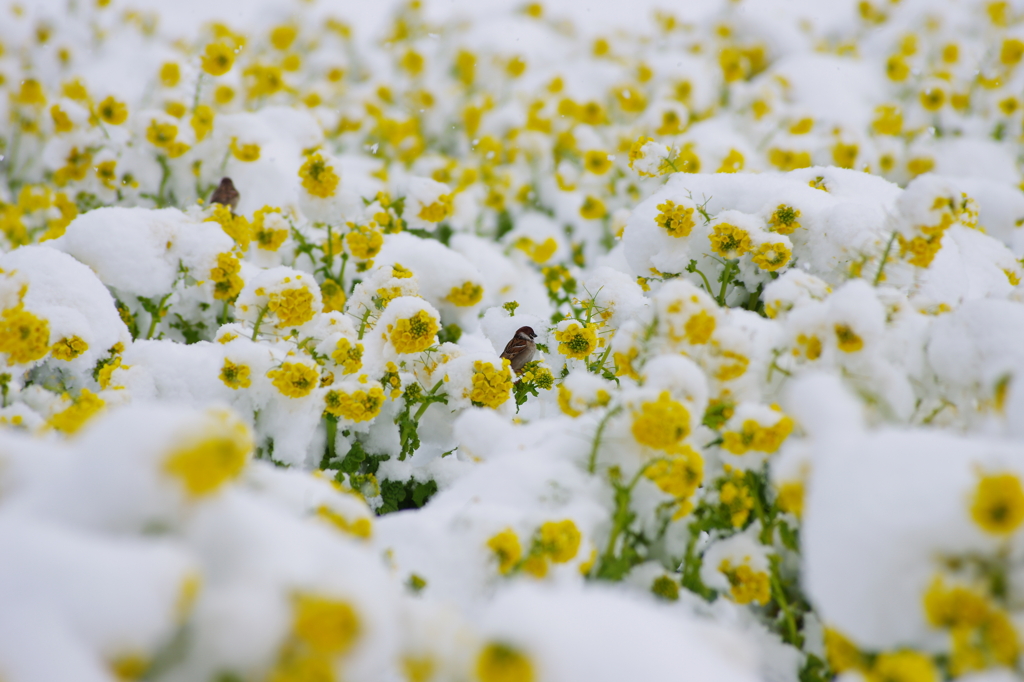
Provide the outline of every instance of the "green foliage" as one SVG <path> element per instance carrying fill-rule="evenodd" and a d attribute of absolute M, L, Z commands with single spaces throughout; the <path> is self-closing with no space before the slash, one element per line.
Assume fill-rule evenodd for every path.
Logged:
<path fill-rule="evenodd" d="M 391 480 L 384 480 L 380 485 L 383 504 L 377 510 L 378 516 L 401 510 L 420 508 L 437 492 L 437 485 L 435 481 L 420 482 L 413 479 L 404 482 Z"/>

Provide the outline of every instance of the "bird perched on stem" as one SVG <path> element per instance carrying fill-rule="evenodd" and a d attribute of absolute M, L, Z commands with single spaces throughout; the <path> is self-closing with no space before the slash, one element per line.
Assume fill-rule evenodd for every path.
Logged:
<path fill-rule="evenodd" d="M 217 188 L 213 193 L 210 199 L 211 204 L 219 204 L 227 206 L 233 214 L 239 202 L 240 195 L 229 177 L 224 177 Z"/>
<path fill-rule="evenodd" d="M 514 372 L 518 375 L 522 373 L 524 366 L 534 357 L 536 350 L 536 345 L 534 341 L 536 334 L 530 326 L 523 326 L 518 329 L 513 337 L 507 344 L 501 355 L 502 359 L 508 359 Z"/>

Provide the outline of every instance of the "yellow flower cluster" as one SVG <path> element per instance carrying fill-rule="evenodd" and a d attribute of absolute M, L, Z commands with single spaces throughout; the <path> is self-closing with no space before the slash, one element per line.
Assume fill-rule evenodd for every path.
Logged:
<path fill-rule="evenodd" d="M 972 519 L 985 531 L 994 535 L 1008 535 L 1018 529 L 1024 520 L 1024 489 L 1017 474 L 1005 473 L 983 475 L 978 484 L 970 510 Z"/>
<path fill-rule="evenodd" d="M 210 272 L 210 278 L 214 283 L 214 298 L 218 300 L 232 301 L 237 297 L 244 285 L 244 281 L 239 275 L 241 268 L 240 262 L 235 254 L 228 252 L 217 254 L 217 264 Z"/>
<path fill-rule="evenodd" d="M 89 347 L 86 341 L 75 335 L 69 337 L 65 337 L 56 342 L 51 350 L 51 356 L 59 360 L 68 361 L 75 359 L 88 350 Z"/>
<path fill-rule="evenodd" d="M 401 354 L 417 353 L 427 349 L 435 343 L 436 335 L 439 330 L 438 321 L 425 310 L 420 310 L 409 318 L 400 318 L 394 324 L 388 326 L 389 338 L 396 351 Z"/>
<path fill-rule="evenodd" d="M 719 498 L 729 515 L 731 524 L 738 529 L 745 525 L 754 506 L 753 496 L 743 472 L 726 465 L 726 477 L 720 482 L 719 491 Z"/>
<path fill-rule="evenodd" d="M 214 204 L 208 220 L 218 223 L 226 234 L 231 237 L 243 252 L 247 250 L 252 238 L 252 227 L 249 222 L 244 216 L 233 214 L 230 207 L 220 204 Z"/>
<path fill-rule="evenodd" d="M 802 226 L 797 219 L 801 216 L 801 212 L 788 205 L 780 204 L 771 215 L 768 222 L 769 229 L 773 232 L 780 234 L 787 235 L 791 234 Z"/>
<path fill-rule="evenodd" d="M 219 377 L 223 383 L 234 390 L 242 388 L 249 388 L 251 385 L 251 371 L 249 367 L 243 364 L 235 364 L 230 359 L 225 358 Z"/>
<path fill-rule="evenodd" d="M 792 256 L 791 250 L 784 242 L 772 242 L 760 244 L 753 253 L 752 262 L 761 269 L 766 271 L 773 272 L 782 268 L 789 263 Z"/>
<path fill-rule="evenodd" d="M 510 363 L 507 359 L 503 359 L 501 369 L 496 368 L 492 363 L 481 361 L 474 361 L 472 379 L 472 389 L 466 389 L 466 396 L 477 406 L 495 409 L 506 402 L 511 396 L 513 380 Z"/>
<path fill-rule="evenodd" d="M 0 317 L 0 352 L 6 355 L 7 364 L 11 365 L 26 364 L 44 358 L 50 349 L 50 333 L 48 321 L 35 315 L 24 308 L 20 302 L 16 307 L 5 309 Z"/>
<path fill-rule="evenodd" d="M 80 393 L 67 408 L 51 416 L 47 422 L 50 427 L 63 433 L 70 435 L 75 433 L 82 428 L 86 422 L 104 408 L 106 402 L 84 387 Z M 66 393 L 61 396 L 65 400 L 70 400 L 70 396 Z"/>
<path fill-rule="evenodd" d="M 319 153 L 319 151 L 309 155 L 299 171 L 299 176 L 302 180 L 302 185 L 308 193 L 315 197 L 326 198 L 333 196 L 337 189 L 340 179 L 333 169 Z"/>
<path fill-rule="evenodd" d="M 475 673 L 480 682 L 535 682 L 536 676 L 533 665 L 528 657 L 517 648 L 503 643 L 492 642 L 486 645 L 481 651 L 477 658 Z"/>
<path fill-rule="evenodd" d="M 739 604 L 748 604 L 752 602 L 765 605 L 770 601 L 770 577 L 766 572 L 755 571 L 745 562 L 737 566 L 733 567 L 729 559 L 724 559 L 719 566 L 719 571 L 725 575 L 730 584 L 730 599 Z"/>
<path fill-rule="evenodd" d="M 283 228 L 270 228 L 266 226 L 266 217 L 271 214 L 281 214 L 281 209 L 274 207 L 265 206 L 255 212 L 252 224 L 252 235 L 257 244 L 258 248 L 268 251 L 275 252 L 282 246 L 288 236 L 288 230 Z"/>
<path fill-rule="evenodd" d="M 420 210 L 417 217 L 428 222 L 438 223 L 451 215 L 453 210 L 453 194 L 446 194 L 438 197 L 436 201 L 428 205 L 424 205 Z"/>
<path fill-rule="evenodd" d="M 331 354 L 331 359 L 342 369 L 345 374 L 351 374 L 357 372 L 362 366 L 362 359 L 364 349 L 362 343 L 354 343 L 347 338 L 343 337 L 336 342 L 334 351 Z"/>
<path fill-rule="evenodd" d="M 237 477 L 243 469 L 253 448 L 252 434 L 245 424 L 227 412 L 212 412 L 205 431 L 190 438 L 186 444 L 171 451 L 164 461 L 163 468 L 167 474 L 179 480 L 191 496 L 198 497 L 210 494 L 228 481 Z"/>
<path fill-rule="evenodd" d="M 691 431 L 691 417 L 689 411 L 683 404 L 673 399 L 668 391 L 662 391 L 657 400 L 642 402 L 639 410 L 634 410 L 631 431 L 636 441 L 642 445 L 674 454 L 682 453 L 682 443 Z"/>
<path fill-rule="evenodd" d="M 605 342 L 597 336 L 597 325 L 593 324 L 582 325 L 574 320 L 563 329 L 556 331 L 554 335 L 559 344 L 558 352 L 572 359 L 585 359 Z"/>
<path fill-rule="evenodd" d="M 981 593 L 963 585 L 947 586 L 941 576 L 936 576 L 923 597 L 924 612 L 932 626 L 949 630 L 951 643 L 950 662 L 951 673 L 957 676 L 995 666 L 1013 666 L 1020 652 L 1020 643 L 1014 625 L 1006 612 L 993 604 Z"/>
<path fill-rule="evenodd" d="M 657 206 L 659 213 L 655 218 L 656 224 L 665 230 L 669 235 L 677 238 L 688 236 L 695 225 L 693 217 L 694 209 L 685 207 L 669 200 Z"/>
<path fill-rule="evenodd" d="M 361 260 L 369 260 L 375 257 L 380 251 L 384 243 L 383 234 L 377 227 L 375 223 L 371 223 L 364 225 L 353 225 L 350 230 L 345 236 L 345 242 L 349 252 L 354 258 Z"/>
<path fill-rule="evenodd" d="M 320 288 L 324 312 L 342 312 L 347 299 L 344 289 L 335 279 L 327 278 L 320 284 Z"/>
<path fill-rule="evenodd" d="M 276 316 L 277 320 L 276 326 L 281 329 L 301 326 L 313 319 L 315 312 L 313 308 L 314 297 L 308 288 L 303 285 L 278 291 L 269 294 L 267 307 L 268 311 Z"/>
<path fill-rule="evenodd" d="M 272 682 L 298 682 L 304 680 L 318 680 L 331 681 L 335 679 L 334 660 L 349 653 L 363 633 L 361 618 L 352 604 L 345 600 L 314 593 L 300 592 L 293 596 L 293 620 L 290 636 L 280 650 L 277 662 L 269 677 Z"/>
<path fill-rule="evenodd" d="M 676 499 L 679 508 L 674 516 L 678 518 L 688 513 L 693 508 L 689 499 L 702 484 L 704 473 L 704 465 L 702 456 L 692 448 L 684 445 L 669 457 L 653 461 L 644 471 L 644 476 L 653 482 L 662 491 Z"/>
<path fill-rule="evenodd" d="M 334 416 L 356 422 L 360 422 L 372 420 L 379 414 L 385 400 L 383 389 L 379 386 L 373 386 L 366 390 L 359 390 L 348 392 L 337 390 L 330 390 L 325 397 L 326 412 Z"/>
<path fill-rule="evenodd" d="M 737 455 L 742 455 L 751 450 L 768 453 L 775 453 L 793 430 L 794 424 L 790 417 L 783 414 L 776 423 L 770 426 L 763 426 L 755 419 L 745 419 L 739 431 L 725 431 L 722 435 L 723 440 L 722 447 L 731 453 Z"/>
<path fill-rule="evenodd" d="M 289 398 L 301 398 L 307 396 L 317 385 L 320 377 L 316 369 L 304 363 L 284 362 L 279 368 L 271 370 L 267 374 L 279 392 Z"/>
<path fill-rule="evenodd" d="M 478 284 L 472 282 L 466 281 L 461 286 L 453 287 L 444 299 L 459 307 L 468 307 L 476 305 L 482 300 L 483 294 L 483 287 Z"/>
<path fill-rule="evenodd" d="M 713 226 L 713 233 L 709 236 L 712 250 L 721 257 L 728 259 L 738 258 L 749 252 L 752 247 L 750 235 L 744 230 L 736 226 L 726 223 L 719 223 Z"/>

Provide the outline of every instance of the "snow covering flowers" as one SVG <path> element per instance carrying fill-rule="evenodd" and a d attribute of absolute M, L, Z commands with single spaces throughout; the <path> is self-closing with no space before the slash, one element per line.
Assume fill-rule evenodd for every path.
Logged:
<path fill-rule="evenodd" d="M 0 553 L 0 677 L 6 682 L 54 680 L 474 680 L 484 682 L 662 679 L 771 682 L 997 680 L 1020 674 L 1024 615 L 1024 351 L 1024 178 L 1020 150 L 1024 49 L 1021 14 L 1006 2 L 855 3 L 713 2 L 600 25 L 572 7 L 532 3 L 503 10 L 402 1 L 379 26 L 306 5 L 255 13 L 247 24 L 111 8 L 112 2 L 72 3 L 57 13 L 49 0 L 0 8 Z M 537 348 L 518 376 L 502 355 L 524 326 Z"/>

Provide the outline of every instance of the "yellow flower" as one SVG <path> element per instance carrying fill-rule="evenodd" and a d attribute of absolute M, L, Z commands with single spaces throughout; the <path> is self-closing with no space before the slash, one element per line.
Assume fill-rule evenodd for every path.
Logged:
<path fill-rule="evenodd" d="M 171 87 L 177 85 L 180 80 L 181 74 L 179 64 L 172 62 L 166 62 L 161 67 L 159 74 L 160 79 L 164 86 Z"/>
<path fill-rule="evenodd" d="M 212 76 L 220 76 L 228 72 L 231 68 L 234 62 L 234 53 L 232 49 L 223 43 L 211 43 L 206 46 L 205 53 L 201 59 L 201 65 L 203 70 Z"/>
<path fill-rule="evenodd" d="M 272 95 L 281 90 L 285 87 L 281 67 L 253 64 L 245 69 L 242 74 L 249 79 L 249 89 L 247 95 L 251 100 Z"/>
<path fill-rule="evenodd" d="M 108 96 L 97 106 L 97 114 L 102 121 L 111 125 L 120 125 L 126 121 L 128 113 L 127 106 L 112 96 Z"/>
<path fill-rule="evenodd" d="M 500 643 L 490 643 L 483 648 L 477 659 L 476 668 L 476 675 L 480 682 L 535 682 L 535 673 L 532 664 L 527 656 L 518 650 L 506 644 Z"/>
<path fill-rule="evenodd" d="M 357 422 L 370 421 L 378 415 L 385 400 L 383 389 L 379 386 L 374 386 L 366 390 L 357 390 L 349 393 L 337 390 L 330 390 L 324 399 L 326 404 L 325 411 L 334 416 Z"/>
<path fill-rule="evenodd" d="M 935 626 L 949 629 L 978 627 L 985 622 L 991 609 L 991 605 L 984 595 L 961 585 L 946 586 L 941 576 L 936 576 L 925 593 L 923 600 L 925 613 L 930 623 Z"/>
<path fill-rule="evenodd" d="M 856 645 L 836 630 L 825 627 L 824 632 L 824 642 L 827 660 L 833 671 L 839 673 L 849 670 L 863 670 L 866 665 L 866 660 L 863 654 L 857 649 Z"/>
<path fill-rule="evenodd" d="M 401 318 L 392 325 L 388 325 L 390 340 L 396 351 L 401 354 L 417 353 L 427 349 L 434 344 L 436 335 L 439 329 L 438 321 L 425 310 L 420 310 L 409 318 Z"/>
<path fill-rule="evenodd" d="M 474 405 L 488 407 L 495 409 L 507 401 L 511 396 L 513 380 L 508 359 L 503 359 L 500 371 L 490 362 L 476 361 L 473 366 L 472 389 L 466 389 L 466 395 Z"/>
<path fill-rule="evenodd" d="M 321 294 L 324 312 L 343 311 L 345 303 L 347 299 L 343 288 L 333 279 L 327 278 L 320 285 Z"/>
<path fill-rule="evenodd" d="M 730 521 L 734 527 L 739 528 L 745 524 L 754 505 L 753 496 L 743 473 L 726 465 L 727 477 L 721 482 L 719 490 L 719 499 L 730 515 Z"/>
<path fill-rule="evenodd" d="M 612 167 L 612 161 L 606 151 L 591 150 L 584 153 L 584 165 L 585 169 L 594 174 L 601 175 L 607 172 Z"/>
<path fill-rule="evenodd" d="M 607 210 L 603 202 L 597 197 L 588 194 L 584 199 L 579 211 L 581 216 L 586 219 L 591 220 L 601 219 L 607 215 Z"/>
<path fill-rule="evenodd" d="M 365 518 L 359 518 L 351 522 L 342 515 L 336 512 L 325 505 L 321 505 L 317 510 L 317 517 L 326 520 L 337 528 L 346 533 L 364 539 L 369 538 L 372 534 L 372 525 L 369 519 Z"/>
<path fill-rule="evenodd" d="M 982 476 L 975 493 L 971 508 L 971 517 L 986 532 L 997 535 L 1008 535 L 1016 530 L 1024 519 L 1024 490 L 1017 475 L 1008 472 L 999 474 L 987 474 Z"/>
<path fill-rule="evenodd" d="M 217 254 L 217 264 L 210 272 L 210 278 L 214 283 L 214 299 L 230 301 L 236 298 L 244 286 L 244 282 L 238 274 L 241 269 L 238 259 L 232 252 Z"/>
<path fill-rule="evenodd" d="M 689 498 L 700 486 L 703 480 L 703 460 L 699 453 L 688 446 L 683 445 L 670 459 L 656 461 L 646 468 L 643 475 L 653 482 L 665 493 L 676 498 Z"/>
<path fill-rule="evenodd" d="M 197 106 L 191 118 L 190 123 L 194 131 L 197 143 L 201 141 L 212 131 L 215 116 L 214 111 L 210 106 L 204 104 Z"/>
<path fill-rule="evenodd" d="M 518 563 L 522 554 L 521 546 L 517 536 L 511 528 L 508 528 L 488 539 L 487 547 L 492 550 L 497 557 L 499 562 L 499 572 L 504 575 L 509 573 Z"/>
<path fill-rule="evenodd" d="M 772 272 L 780 269 L 789 263 L 792 254 L 788 247 L 782 242 L 764 243 L 757 247 L 752 256 L 752 262 L 763 270 Z"/>
<path fill-rule="evenodd" d="M 714 226 L 710 239 L 712 250 L 721 257 L 728 259 L 738 258 L 749 252 L 752 246 L 749 234 L 743 229 L 727 223 L 719 223 Z"/>
<path fill-rule="evenodd" d="M 937 669 L 931 658 L 920 653 L 912 651 L 900 651 L 893 653 L 883 653 L 878 656 L 867 676 L 869 682 L 938 682 L 939 676 Z"/>
<path fill-rule="evenodd" d="M 417 217 L 428 222 L 436 223 L 441 221 L 450 216 L 453 210 L 453 194 L 446 194 L 438 197 L 434 203 L 422 206 Z"/>
<path fill-rule="evenodd" d="M 95 169 L 96 177 L 100 180 L 103 185 L 109 189 L 116 189 L 117 176 L 116 171 L 116 160 L 107 160 L 96 165 Z"/>
<path fill-rule="evenodd" d="M 156 147 L 166 149 L 175 141 L 178 131 L 177 126 L 169 123 L 160 123 L 155 119 L 151 121 L 146 133 L 147 140 Z"/>
<path fill-rule="evenodd" d="M 51 416 L 47 422 L 50 427 L 69 435 L 78 431 L 85 423 L 105 406 L 105 402 L 86 388 L 83 388 L 78 397 L 73 400 L 72 404 L 63 410 Z M 70 397 L 66 392 L 62 397 L 66 400 Z"/>
<path fill-rule="evenodd" d="M 73 123 L 67 113 L 63 111 L 59 105 L 53 105 L 50 110 L 51 117 L 54 123 L 55 132 L 59 134 L 70 132 L 74 127 Z"/>
<path fill-rule="evenodd" d="M 46 96 L 41 84 L 37 79 L 29 79 L 23 80 L 18 94 L 14 100 L 23 104 L 43 107 L 46 103 Z"/>
<path fill-rule="evenodd" d="M 803 481 L 788 481 L 783 483 L 779 486 L 777 498 L 777 504 L 780 510 L 794 514 L 798 519 L 802 517 L 802 513 L 805 493 Z"/>
<path fill-rule="evenodd" d="M 577 554 L 581 540 L 581 534 L 573 521 L 568 519 L 558 522 L 544 522 L 539 531 L 539 541 L 541 549 L 554 563 L 564 563 L 573 559 Z"/>
<path fill-rule="evenodd" d="M 214 101 L 221 106 L 228 104 L 233 100 L 235 94 L 234 90 L 230 86 L 222 84 L 218 86 L 214 92 Z"/>
<path fill-rule="evenodd" d="M 796 220 L 801 216 L 801 212 L 788 205 L 780 204 L 772 214 L 768 222 L 769 229 L 776 233 L 786 235 L 792 234 L 795 230 L 801 227 L 801 224 Z"/>
<path fill-rule="evenodd" d="M 747 604 L 754 602 L 765 606 L 770 600 L 770 578 L 767 573 L 753 570 L 746 562 L 734 568 L 728 558 L 721 562 L 719 569 L 726 577 L 730 584 L 730 598 L 738 604 Z"/>
<path fill-rule="evenodd" d="M 346 601 L 308 594 L 300 594 L 295 597 L 293 630 L 296 638 L 303 642 L 318 654 L 334 656 L 348 653 L 362 632 L 359 616 L 353 606 Z"/>
<path fill-rule="evenodd" d="M 251 385 L 250 375 L 251 371 L 249 367 L 243 364 L 235 364 L 225 357 L 223 366 L 219 377 L 225 385 L 234 390 L 241 388 L 249 388 Z"/>
<path fill-rule="evenodd" d="M 232 137 L 230 144 L 230 149 L 233 156 L 237 159 L 243 162 L 252 162 L 256 161 L 260 158 L 261 150 L 258 144 L 250 143 L 239 145 L 237 142 L 237 137 Z"/>
<path fill-rule="evenodd" d="M 712 314 L 704 310 L 702 310 L 691 316 L 684 325 L 684 331 L 687 342 L 694 345 L 701 345 L 707 343 L 710 339 L 717 325 L 717 320 Z"/>
<path fill-rule="evenodd" d="M 348 250 L 354 258 L 361 260 L 369 260 L 374 258 L 380 251 L 384 244 L 383 234 L 374 223 L 366 225 L 355 225 L 345 236 L 345 242 Z"/>
<path fill-rule="evenodd" d="M 467 281 L 460 287 L 453 287 L 445 299 L 457 306 L 462 307 L 467 307 L 476 305 L 482 300 L 483 292 L 483 287 L 478 284 Z"/>
<path fill-rule="evenodd" d="M 302 286 L 271 293 L 268 302 L 268 311 L 276 316 L 278 320 L 276 324 L 278 328 L 298 327 L 311 320 L 315 314 L 312 306 L 314 299 L 309 289 Z"/>
<path fill-rule="evenodd" d="M 83 353 L 88 350 L 88 343 L 76 335 L 70 337 L 65 337 L 56 342 L 51 350 L 52 356 L 59 360 L 69 361 L 75 359 Z"/>
<path fill-rule="evenodd" d="M 558 352 L 571 359 L 586 359 L 599 345 L 603 345 L 603 340 L 597 337 L 597 325 L 593 324 L 582 326 L 577 321 L 573 321 L 563 329 L 555 332 L 555 338 L 559 343 Z"/>
<path fill-rule="evenodd" d="M 841 351 L 849 353 L 860 351 L 863 347 L 863 340 L 854 331 L 849 325 L 838 323 L 833 326 L 837 337 L 838 346 Z"/>
<path fill-rule="evenodd" d="M 1007 66 L 1013 66 L 1020 62 L 1024 55 L 1024 42 L 1016 38 L 1011 38 L 1003 41 L 1000 52 L 1000 61 Z"/>
<path fill-rule="evenodd" d="M 228 481 L 237 477 L 242 471 L 253 448 L 251 430 L 240 420 L 227 411 L 210 411 L 203 428 L 199 434 L 190 434 L 189 442 L 171 452 L 164 461 L 164 472 L 179 479 L 189 494 L 196 497 L 210 494 Z"/>
<path fill-rule="evenodd" d="M 232 238 L 243 252 L 247 250 L 252 238 L 252 227 L 248 220 L 242 215 L 235 215 L 227 205 L 219 204 L 214 204 L 208 220 L 218 223 L 226 234 Z"/>
<path fill-rule="evenodd" d="M 6 354 L 8 365 L 26 364 L 44 358 L 50 348 L 49 338 L 50 334 L 48 321 L 35 315 L 27 310 L 19 303 L 16 307 L 4 310 L 0 319 L 0 353 Z"/>
<path fill-rule="evenodd" d="M 679 452 L 682 441 L 690 434 L 690 413 L 684 405 L 672 399 L 668 391 L 662 391 L 656 401 L 644 401 L 638 411 L 634 411 L 631 432 L 638 443 L 656 449 L 674 453 Z"/>
<path fill-rule="evenodd" d="M 319 374 L 316 369 L 303 363 L 285 362 L 279 368 L 269 371 L 266 375 L 271 378 L 274 386 L 285 396 L 291 398 L 301 398 L 306 396 L 317 386 L 319 379 Z"/>
<path fill-rule="evenodd" d="M 903 121 L 902 114 L 898 106 L 892 105 L 881 105 L 875 109 L 876 116 L 871 125 L 876 134 L 887 135 L 899 135 L 902 131 Z"/>
<path fill-rule="evenodd" d="M 655 218 L 655 224 L 664 229 L 673 237 L 688 237 L 695 224 L 693 217 L 694 209 L 685 207 L 669 200 L 656 206 L 660 212 Z"/>
<path fill-rule="evenodd" d="M 299 171 L 299 176 L 302 180 L 302 184 L 308 193 L 316 197 L 327 198 L 333 196 L 340 181 L 339 177 L 318 152 L 309 155 Z"/>
<path fill-rule="evenodd" d="M 362 365 L 362 358 L 364 349 L 362 344 L 354 343 L 347 338 L 343 337 L 337 341 L 335 349 L 331 355 L 332 360 L 340 366 L 345 374 L 350 374 L 354 373 L 360 369 Z"/>
<path fill-rule="evenodd" d="M 723 442 L 722 446 L 732 454 L 741 455 L 750 450 L 755 450 L 770 453 L 776 452 L 783 442 L 792 431 L 794 425 L 792 419 L 787 416 L 782 416 L 775 425 L 763 427 L 754 419 L 748 419 L 743 422 L 740 431 L 727 431 L 723 433 Z"/>

